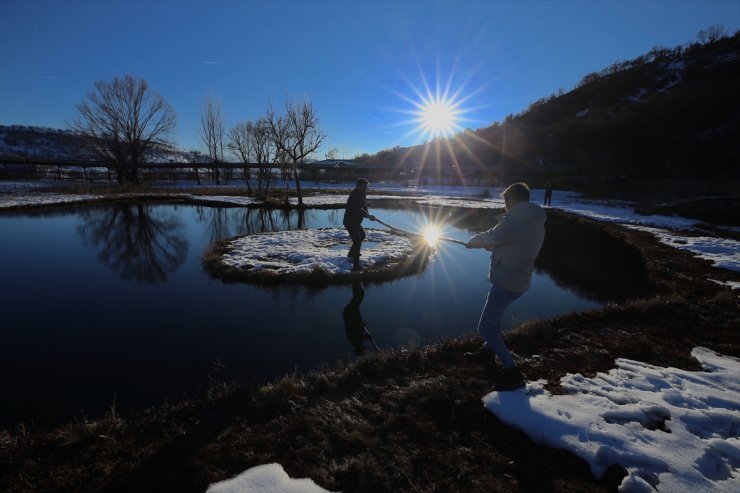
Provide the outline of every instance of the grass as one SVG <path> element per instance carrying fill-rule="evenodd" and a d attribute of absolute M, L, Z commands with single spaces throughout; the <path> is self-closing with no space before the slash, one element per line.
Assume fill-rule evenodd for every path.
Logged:
<path fill-rule="evenodd" d="M 328 490 L 359 492 L 398 491 L 451 492 L 503 491 L 518 492 L 589 492 L 614 491 L 625 473 L 614 467 L 600 481 L 593 478 L 586 463 L 569 453 L 535 444 L 523 433 L 500 423 L 480 402 L 499 373 L 495 366 L 468 361 L 461 353 L 479 346 L 478 338 L 447 340 L 417 351 L 391 351 L 325 366 L 305 374 L 290 374 L 258 388 L 214 382 L 210 390 L 180 402 L 148 410 L 123 420 L 114 409 L 99 420 L 75 422 L 45 434 L 22 427 L 0 433 L 0 491 L 204 491 L 209 483 L 230 477 L 252 466 L 278 461 L 293 478 L 309 477 Z M 740 324 L 739 295 L 708 280 L 738 280 L 738 274 L 716 269 L 691 254 L 664 246 L 646 233 L 578 218 L 552 210 L 548 212 L 548 239 L 538 264 L 565 285 L 580 276 L 588 276 L 588 289 L 609 302 L 601 309 L 525 324 L 505 336 L 528 380 L 547 378 L 550 391 L 561 392 L 556 382 L 570 371 L 590 376 L 613 368 L 615 357 L 631 358 L 653 364 L 695 370 L 700 368 L 689 352 L 697 345 L 740 358 L 737 329 Z M 455 219 L 477 228 L 491 213 L 464 212 Z M 601 268 L 610 275 L 588 275 Z"/>

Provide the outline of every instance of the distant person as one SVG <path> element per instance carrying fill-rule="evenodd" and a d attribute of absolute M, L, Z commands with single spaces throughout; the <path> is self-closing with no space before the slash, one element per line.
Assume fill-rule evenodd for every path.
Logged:
<path fill-rule="evenodd" d="M 552 195 L 553 194 L 552 183 L 549 179 L 546 184 L 545 191 L 544 201 L 544 205 L 549 206 L 551 205 Z"/>
<path fill-rule="evenodd" d="M 361 285 L 360 280 L 353 282 L 352 289 L 352 298 L 343 311 L 343 316 L 347 337 L 357 356 L 361 356 L 365 354 L 364 340 L 371 340 L 371 336 L 367 330 L 360 311 L 360 306 L 364 298 L 365 292 Z"/>
<path fill-rule="evenodd" d="M 502 314 L 509 305 L 529 289 L 535 260 L 541 248 L 545 235 L 544 224 L 547 216 L 541 207 L 529 202 L 530 191 L 526 183 L 514 183 L 501 194 L 505 203 L 505 213 L 498 217 L 499 223 L 494 227 L 469 239 L 466 245 L 469 248 L 483 248 L 492 251 L 488 279 L 491 285 L 478 326 L 478 331 L 485 342 L 479 351 L 465 354 L 467 356 L 482 357 L 493 362 L 494 353 L 501 362 L 503 369 L 501 378 L 494 386 L 494 390 L 511 390 L 525 386 L 524 377 L 517 367 L 512 355 L 506 346 L 502 337 L 500 319 Z"/>
<path fill-rule="evenodd" d="M 365 217 L 375 222 L 376 217 L 368 213 L 366 202 L 366 195 L 369 181 L 363 178 L 356 180 L 356 186 L 351 192 L 347 201 L 343 222 L 344 227 L 346 228 L 352 241 L 352 245 L 348 253 L 353 262 L 352 271 L 363 271 L 360 262 L 360 254 L 362 241 L 367 237 L 361 223 Z"/>

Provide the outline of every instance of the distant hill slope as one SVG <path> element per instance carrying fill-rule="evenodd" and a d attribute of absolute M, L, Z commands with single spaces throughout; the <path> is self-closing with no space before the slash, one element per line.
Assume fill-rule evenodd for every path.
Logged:
<path fill-rule="evenodd" d="M 10 126 L 0 126 L 0 157 L 15 157 L 35 159 L 86 160 L 92 160 L 91 156 L 85 149 L 83 143 L 83 137 L 77 132 L 70 130 L 64 130 L 41 127 L 14 125 Z"/>
<path fill-rule="evenodd" d="M 737 175 L 737 164 L 740 160 L 740 66 L 739 33 L 707 44 L 697 44 L 673 49 L 657 48 L 634 60 L 615 63 L 600 72 L 586 75 L 576 88 L 541 99 L 518 115 L 510 115 L 504 121 L 476 131 L 468 130 L 445 141 L 406 148 L 396 148 L 361 158 L 362 163 L 384 166 L 414 167 L 423 164 L 427 167 L 438 161 L 442 167 L 456 163 L 460 168 L 495 169 L 510 176 L 585 177 L 626 176 L 636 178 L 701 178 Z"/>
<path fill-rule="evenodd" d="M 0 158 L 10 158 L 47 159 L 65 161 L 93 161 L 97 159 L 85 148 L 83 135 L 73 130 L 56 129 L 43 127 L 15 125 L 7 126 L 0 125 Z M 192 162 L 193 158 L 189 152 L 174 150 L 176 151 L 163 151 L 158 154 L 149 155 L 147 159 L 152 162 Z"/>

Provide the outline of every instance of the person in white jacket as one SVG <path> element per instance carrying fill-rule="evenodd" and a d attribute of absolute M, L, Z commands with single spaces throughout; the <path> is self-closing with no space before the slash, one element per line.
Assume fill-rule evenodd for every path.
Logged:
<path fill-rule="evenodd" d="M 501 194 L 504 199 L 506 212 L 498 217 L 498 225 L 469 239 L 466 248 L 484 248 L 492 252 L 488 279 L 491 285 L 478 325 L 478 332 L 485 341 L 482 348 L 477 353 L 465 353 L 469 356 L 481 356 L 492 359 L 493 353 L 497 356 L 503 366 L 502 377 L 493 390 L 512 390 L 524 386 L 524 379 L 502 338 L 499 318 L 507 307 L 529 289 L 535 261 L 544 240 L 546 214 L 541 207 L 529 201 L 530 193 L 528 186 L 520 182 L 510 186 Z"/>

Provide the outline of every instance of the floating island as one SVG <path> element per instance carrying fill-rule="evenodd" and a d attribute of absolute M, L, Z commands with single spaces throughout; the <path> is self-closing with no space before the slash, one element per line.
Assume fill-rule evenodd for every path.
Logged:
<path fill-rule="evenodd" d="M 228 281 L 237 281 L 267 284 L 290 283 L 312 285 L 345 284 L 358 280 L 369 281 L 388 281 L 421 272 L 426 265 L 433 250 L 424 241 L 392 232 L 366 228 L 367 239 L 363 242 L 361 260 L 363 272 L 352 272 L 352 259 L 347 256 L 351 242 L 347 231 L 342 228 L 322 228 L 316 229 L 281 231 L 248 235 L 219 241 L 204 257 L 204 266 L 213 276 Z"/>

